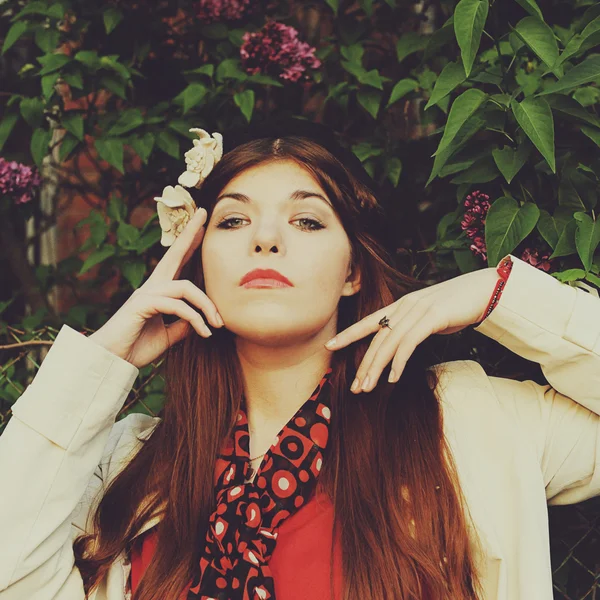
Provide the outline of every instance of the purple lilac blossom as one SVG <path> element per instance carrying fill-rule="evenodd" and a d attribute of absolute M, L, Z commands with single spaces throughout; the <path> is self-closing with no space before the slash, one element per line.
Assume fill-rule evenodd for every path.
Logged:
<path fill-rule="evenodd" d="M 252 11 L 255 4 L 248 0 L 200 0 L 195 4 L 197 18 L 206 23 L 210 23 L 216 21 L 234 21 L 242 18 Z"/>
<path fill-rule="evenodd" d="M 469 248 L 475 255 L 479 255 L 484 261 L 487 261 L 487 251 L 484 233 L 485 217 L 490 206 L 489 196 L 479 190 L 475 190 L 467 196 L 463 204 L 467 210 L 461 223 L 461 227 L 473 242 Z"/>
<path fill-rule="evenodd" d="M 28 166 L 14 161 L 8 161 L 0 157 L 0 195 L 7 196 L 14 200 L 15 204 L 23 204 L 31 201 L 37 189 L 41 184 L 41 178 L 37 168 Z"/>
<path fill-rule="evenodd" d="M 276 77 L 293 82 L 309 80 L 307 68 L 320 68 L 321 62 L 314 54 L 317 49 L 298 39 L 298 31 L 292 27 L 275 21 L 270 21 L 259 31 L 254 33 L 246 32 L 243 37 L 244 42 L 240 50 L 242 65 L 250 75 L 260 73 Z"/>

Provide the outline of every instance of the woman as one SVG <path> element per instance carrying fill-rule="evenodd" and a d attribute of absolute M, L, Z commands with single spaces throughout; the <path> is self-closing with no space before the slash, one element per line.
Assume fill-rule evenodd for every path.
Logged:
<path fill-rule="evenodd" d="M 6 486 L 0 501 L 0 514 L 12 516 L 1 525 L 0 600 L 31 598 L 114 600 L 186 599 L 347 598 L 549 600 L 552 596 L 546 505 L 578 502 L 600 494 L 600 327 L 599 300 L 509 255 L 499 269 L 482 269 L 424 289 L 396 270 L 378 235 L 384 222 L 365 173 L 322 126 L 284 120 L 224 136 L 200 133 L 179 182 L 193 189 L 195 201 L 181 188 L 167 188 L 158 202 L 164 245 L 171 246 L 144 285 L 90 339 L 64 325 L 32 384 L 13 406 L 13 418 L 0 439 L 0 479 Z M 477 329 L 528 359 L 538 361 L 552 386 L 491 377 L 473 360 L 434 364 L 423 343 L 432 333 L 448 334 L 479 322 Z M 134 413 L 114 423 L 140 369 L 166 352 L 166 403 L 158 418 Z M 162 313 L 181 317 L 165 328 Z M 212 336 L 199 310 L 214 328 Z M 349 389 L 356 375 L 361 385 Z"/>

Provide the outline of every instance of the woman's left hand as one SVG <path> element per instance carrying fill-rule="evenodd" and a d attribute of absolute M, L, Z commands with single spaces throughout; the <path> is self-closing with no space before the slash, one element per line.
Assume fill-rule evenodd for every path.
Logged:
<path fill-rule="evenodd" d="M 360 365 L 351 390 L 355 393 L 368 392 L 374 388 L 384 368 L 392 360 L 389 382 L 394 382 L 399 379 L 406 363 L 418 345 L 429 336 L 435 333 L 443 335 L 454 333 L 482 320 L 499 276 L 494 266 L 474 271 L 405 295 L 400 299 L 355 323 L 335 336 L 335 344 L 325 346 L 330 350 L 338 350 L 372 333 L 376 333 Z M 379 322 L 386 315 L 391 329 L 379 326 Z"/>

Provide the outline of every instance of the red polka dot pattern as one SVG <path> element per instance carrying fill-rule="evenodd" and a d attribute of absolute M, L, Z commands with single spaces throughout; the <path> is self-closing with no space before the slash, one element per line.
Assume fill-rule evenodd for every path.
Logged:
<path fill-rule="evenodd" d="M 275 588 L 269 561 L 277 542 L 278 529 L 282 522 L 307 502 L 315 488 L 328 440 L 330 417 L 330 376 L 333 370 L 329 367 L 312 394 L 278 434 L 276 441 L 265 455 L 253 481 L 249 482 L 249 435 L 247 417 L 242 403 L 231 438 L 226 441 L 216 462 L 214 475 L 216 507 L 209 519 L 204 548 L 195 572 L 180 600 L 275 600 Z"/>

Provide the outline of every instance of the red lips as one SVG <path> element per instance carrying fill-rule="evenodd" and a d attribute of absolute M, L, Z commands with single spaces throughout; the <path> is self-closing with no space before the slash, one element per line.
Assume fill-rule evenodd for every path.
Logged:
<path fill-rule="evenodd" d="M 280 281 L 288 285 L 292 286 L 293 284 L 283 275 L 277 271 L 272 269 L 254 269 L 243 276 L 240 282 L 240 286 L 252 280 L 260 278 L 261 279 L 272 279 Z"/>

